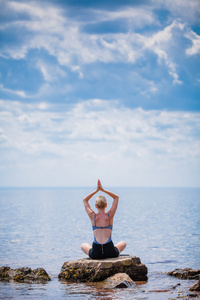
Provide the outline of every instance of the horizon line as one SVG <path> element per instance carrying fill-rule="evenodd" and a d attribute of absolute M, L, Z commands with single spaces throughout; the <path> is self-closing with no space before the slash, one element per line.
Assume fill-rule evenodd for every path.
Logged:
<path fill-rule="evenodd" d="M 0 189 L 77 189 L 93 189 L 96 187 L 92 186 L 0 186 Z M 190 188 L 199 189 L 200 187 L 200 186 L 108 186 L 105 188 L 148 188 L 162 188 L 160 189 L 167 188 L 175 188 L 192 189 Z"/>

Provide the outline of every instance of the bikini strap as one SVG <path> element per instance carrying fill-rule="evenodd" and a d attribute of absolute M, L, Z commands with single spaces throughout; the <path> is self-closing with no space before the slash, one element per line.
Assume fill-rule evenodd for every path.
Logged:
<path fill-rule="evenodd" d="M 94 217 L 95 227 L 96 225 L 96 212 Z"/>
<path fill-rule="evenodd" d="M 109 213 L 107 213 L 109 220 L 109 227 L 110 225 L 110 218 Z"/>

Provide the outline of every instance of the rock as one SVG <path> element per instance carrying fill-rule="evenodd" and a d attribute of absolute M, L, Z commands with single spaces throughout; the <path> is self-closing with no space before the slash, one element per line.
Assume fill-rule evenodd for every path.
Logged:
<path fill-rule="evenodd" d="M 186 269 L 176 269 L 173 271 L 167 273 L 167 275 L 169 275 L 177 277 L 181 279 L 199 279 L 200 270 L 193 269 L 189 268 L 184 268 Z"/>
<path fill-rule="evenodd" d="M 199 280 L 198 281 L 194 286 L 190 287 L 190 289 L 188 290 L 193 291 L 200 291 L 200 274 L 199 276 Z"/>
<path fill-rule="evenodd" d="M 191 299 L 191 297 L 195 298 L 193 297 L 198 297 L 198 294 L 190 293 L 188 295 Z"/>
<path fill-rule="evenodd" d="M 104 288 L 110 288 L 108 289 L 119 288 L 127 288 L 133 285 L 134 283 L 132 279 L 125 273 L 118 273 L 106 279 Z"/>
<path fill-rule="evenodd" d="M 174 289 L 175 289 L 182 284 L 179 283 L 177 284 L 176 285 L 171 288 Z"/>
<path fill-rule="evenodd" d="M 38 268 L 33 270 L 32 269 L 28 267 L 24 267 L 15 269 L 10 269 L 12 268 L 8 267 L 2 266 L 4 267 L 0 267 L 0 280 L 3 281 L 9 281 L 13 280 L 18 282 L 33 283 L 33 282 L 40 283 L 44 283 L 51 280 L 49 276 L 46 271 L 42 268 Z"/>
<path fill-rule="evenodd" d="M 111 276 L 117 273 L 125 273 L 129 275 L 132 280 L 137 281 L 147 281 L 147 273 L 148 271 L 146 266 L 140 262 L 140 258 L 134 256 L 124 255 L 125 256 L 120 256 L 116 258 L 105 259 L 99 260 L 93 260 L 89 258 L 76 260 L 77 261 L 69 261 L 64 263 L 60 272 L 59 277 L 60 280 L 70 281 L 93 282 L 102 281 Z"/>

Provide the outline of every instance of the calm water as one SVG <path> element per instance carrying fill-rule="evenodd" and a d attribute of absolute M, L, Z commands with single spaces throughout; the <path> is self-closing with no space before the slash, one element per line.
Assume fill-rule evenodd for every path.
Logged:
<path fill-rule="evenodd" d="M 92 243 L 92 231 L 90 223 L 83 206 L 82 199 L 92 189 L 0 189 L 0 266 L 6 265 L 14 268 L 24 266 L 28 266 L 32 268 L 44 267 L 53 280 L 47 284 L 36 284 L 0 283 L 0 299 L 129 299 L 170 299 L 179 295 L 186 296 L 186 288 L 192 285 L 196 281 L 180 280 L 166 276 L 164 272 L 186 267 L 200 268 L 200 189 L 153 189 L 125 188 L 117 189 L 113 189 L 120 197 L 120 203 L 115 218 L 113 233 L 113 239 L 115 243 L 124 239 L 128 245 L 123 253 L 139 256 L 142 262 L 147 265 L 149 272 L 149 279 L 146 284 L 136 285 L 129 289 L 120 289 L 112 291 L 100 289 L 94 284 L 82 284 L 62 283 L 56 278 L 64 261 L 87 257 L 80 251 L 80 245 L 83 241 Z M 176 283 L 182 283 L 177 289 L 171 290 Z M 91 200 L 91 205 L 94 210 L 94 201 Z M 165 292 L 158 292 L 161 290 L 168 290 Z M 112 199 L 108 198 L 109 205 Z"/>

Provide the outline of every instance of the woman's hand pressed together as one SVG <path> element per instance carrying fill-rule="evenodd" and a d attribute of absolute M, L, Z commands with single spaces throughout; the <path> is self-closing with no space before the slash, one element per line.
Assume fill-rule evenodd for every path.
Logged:
<path fill-rule="evenodd" d="M 99 179 L 98 180 L 97 186 L 98 190 L 99 190 L 103 191 L 103 188 L 101 183 Z"/>

